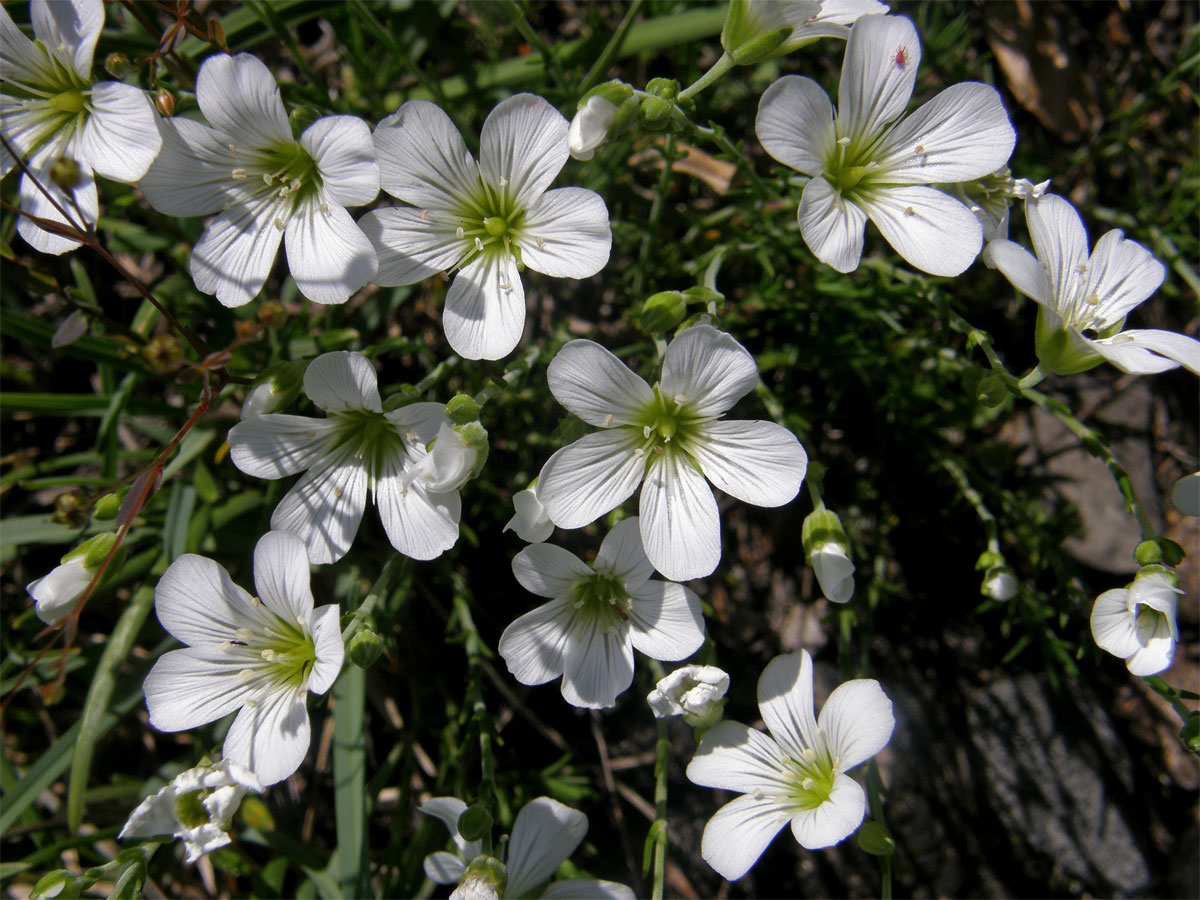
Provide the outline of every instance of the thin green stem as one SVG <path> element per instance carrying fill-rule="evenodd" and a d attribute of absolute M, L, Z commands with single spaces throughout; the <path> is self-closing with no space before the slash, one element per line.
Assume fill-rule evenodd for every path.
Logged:
<path fill-rule="evenodd" d="M 352 618 L 343 630 L 342 635 L 343 642 L 348 645 L 349 641 L 363 626 L 374 609 L 383 597 L 387 596 L 393 580 L 404 565 L 407 559 L 403 554 L 395 553 L 387 562 L 369 592 L 360 605 L 354 612 Z"/>
<path fill-rule="evenodd" d="M 965 472 L 956 460 L 944 458 L 940 460 L 942 466 L 950 475 L 958 487 L 962 495 L 973 507 L 984 528 L 987 541 L 988 550 L 995 553 L 1001 552 L 996 519 L 984 502 L 982 497 L 970 482 Z"/>
<path fill-rule="evenodd" d="M 486 646 L 479 634 L 470 611 L 469 590 L 462 573 L 455 573 L 454 578 L 455 591 L 453 600 L 456 620 L 463 633 L 468 666 L 468 680 L 465 701 L 471 710 L 473 728 L 477 731 L 480 751 L 481 778 L 478 794 L 479 800 L 487 805 L 494 815 L 497 804 L 493 744 L 493 724 L 483 698 L 481 660 L 486 652 Z M 492 853 L 490 833 L 484 836 L 482 852 L 488 855 Z"/>
<path fill-rule="evenodd" d="M 703 90 L 722 76 L 734 66 L 734 61 L 729 54 L 725 53 L 716 63 L 691 85 L 679 93 L 678 100 L 684 100 Z"/>
<path fill-rule="evenodd" d="M 885 791 L 875 758 L 871 758 L 866 764 L 865 770 L 869 809 L 871 819 L 886 829 L 886 824 L 883 813 L 882 797 Z M 892 900 L 892 854 L 876 856 L 879 862 L 881 882 L 881 900 Z"/>
<path fill-rule="evenodd" d="M 621 22 L 601 53 L 585 76 L 578 89 L 581 98 L 593 85 L 597 83 L 619 52 L 644 0 L 635 0 L 628 7 Z"/>
<path fill-rule="evenodd" d="M 1167 684 L 1159 675 L 1145 677 L 1144 681 L 1157 693 L 1170 703 L 1182 722 L 1187 723 L 1192 714 L 1192 710 L 1187 706 L 1179 690 Z"/>
<path fill-rule="evenodd" d="M 656 746 L 655 779 L 655 799 L 656 817 L 652 827 L 654 847 L 651 900 L 662 900 L 664 893 L 666 853 L 669 839 L 667 813 L 668 784 L 667 777 L 671 752 L 665 717 L 656 720 L 658 736 Z"/>
<path fill-rule="evenodd" d="M 633 286 L 633 296 L 641 296 L 645 288 L 645 272 L 665 203 L 665 198 L 670 186 L 673 174 L 673 165 L 675 158 L 675 139 L 673 134 L 668 132 L 663 146 L 659 148 L 663 159 L 663 168 L 657 183 L 655 194 L 651 207 L 648 225 L 643 234 Z"/>

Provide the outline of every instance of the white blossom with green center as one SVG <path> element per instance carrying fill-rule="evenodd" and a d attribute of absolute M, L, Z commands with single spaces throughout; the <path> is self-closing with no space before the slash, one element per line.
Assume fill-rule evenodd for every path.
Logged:
<path fill-rule="evenodd" d="M 105 18 L 102 0 L 32 0 L 30 14 L 36 40 L 31 41 L 15 24 L 6 8 L 0 9 L 0 133 L 35 177 L 23 174 L 19 185 L 20 207 L 32 215 L 65 224 L 69 221 L 55 207 L 50 197 L 80 226 L 94 225 L 98 217 L 98 200 L 93 172 L 121 182 L 134 182 L 144 175 L 162 145 L 155 122 L 157 117 L 147 94 L 134 86 L 111 81 L 91 82 L 92 55 Z M 39 251 L 58 254 L 78 248 L 79 242 L 43 229 L 22 215 L 17 228 L 24 239 Z M 0 178 L 13 169 L 15 162 L 7 151 L 0 149 Z"/>
<path fill-rule="evenodd" d="M 783 826 L 790 823 L 794 837 L 806 850 L 833 846 L 857 830 L 865 815 L 866 799 L 862 787 L 845 773 L 875 755 L 888 743 L 894 727 L 892 705 L 876 680 L 858 679 L 841 684 L 829 696 L 818 717 L 814 715 L 813 664 L 807 650 L 774 658 L 766 667 L 758 683 L 758 704 L 769 735 L 734 721 L 722 721 L 704 735 L 686 774 L 693 783 L 743 794 L 721 808 L 705 826 L 701 848 L 703 858 L 724 877 L 732 881 L 745 876 Z"/>
<path fill-rule="evenodd" d="M 953 84 L 909 116 L 902 116 L 913 92 L 921 50 L 913 23 L 904 17 L 868 15 L 858 20 L 850 30 L 839 87 L 837 114 L 819 83 L 802 76 L 784 76 L 769 87 L 760 101 L 755 130 L 766 151 L 778 161 L 812 177 L 804 189 L 797 217 L 803 238 L 816 257 L 841 273 L 856 270 L 862 254 L 865 224 L 869 217 L 893 248 L 910 264 L 931 274 L 951 276 L 962 273 L 980 252 L 984 230 L 966 204 L 933 186 L 983 178 L 1006 164 L 1015 144 L 1015 132 L 995 87 L 978 83 Z"/>
<path fill-rule="evenodd" d="M 374 132 L 383 189 L 410 206 L 374 210 L 358 223 L 374 243 L 380 260 L 376 283 L 389 286 L 413 284 L 441 272 L 457 271 L 446 296 L 442 323 L 451 348 L 468 359 L 498 359 L 510 353 L 520 340 L 525 318 L 525 296 L 520 273 L 524 267 L 555 277 L 585 278 L 597 273 L 608 261 L 611 244 L 608 212 L 599 194 L 576 186 L 547 190 L 568 158 L 568 121 L 541 97 L 520 93 L 497 104 L 483 125 L 478 164 L 448 115 L 431 102 L 410 100 L 378 125 Z"/>
<path fill-rule="evenodd" d="M 1166 573 L 1151 571 L 1138 575 L 1128 587 L 1104 592 L 1096 600 L 1091 614 L 1090 623 L 1094 639 L 1100 648 L 1126 661 L 1127 667 L 1132 674 L 1143 677 L 1160 673 L 1171 666 L 1179 636 L 1177 614 L 1179 595 L 1183 593 Z"/>
<path fill-rule="evenodd" d="M 526 590 L 552 600 L 515 620 L 502 634 L 498 649 L 513 676 L 523 684 L 538 685 L 562 676 L 561 693 L 570 704 L 585 708 L 613 707 L 617 696 L 630 686 L 633 674 L 633 648 L 656 660 L 680 660 L 694 653 L 704 641 L 704 626 L 699 599 L 691 590 L 675 583 L 649 579 L 654 569 L 644 552 L 637 517 L 620 521 L 605 538 L 591 566 L 563 548 L 550 544 L 532 544 L 513 558 L 513 574 Z"/>
<path fill-rule="evenodd" d="M 264 786 L 291 776 L 304 758 L 311 737 L 305 696 L 309 690 L 320 695 L 331 687 L 341 668 L 344 653 L 336 603 L 315 609 L 309 583 L 309 563 L 304 544 L 293 535 L 273 530 L 260 539 L 254 550 L 254 577 L 258 598 L 234 584 L 225 569 L 210 559 L 187 553 L 176 559 L 159 580 L 155 596 L 156 613 L 164 629 L 187 646 L 161 656 L 143 683 L 151 724 L 163 732 L 190 729 L 239 711 L 226 736 L 222 757 L 253 772 Z"/>
<path fill-rule="evenodd" d="M 1026 202 L 1026 217 L 1036 257 L 1015 242 L 1000 239 L 989 244 L 989 253 L 997 269 L 1021 292 L 1039 304 L 1035 347 L 1043 371 L 1064 375 L 1084 371 L 1107 361 L 1130 374 L 1151 374 L 1182 366 L 1200 375 L 1200 340 L 1161 329 L 1122 329 L 1128 314 L 1157 290 L 1166 276 L 1166 267 L 1143 246 L 1127 239 L 1119 228 L 1102 236 L 1089 256 L 1087 233 L 1080 215 L 1066 199 L 1050 194 Z"/>
<path fill-rule="evenodd" d="M 663 358 L 661 380 L 652 388 L 614 355 L 593 341 L 577 340 L 565 345 L 548 367 L 548 383 L 556 399 L 582 420 L 601 429 L 555 452 L 543 467 L 538 482 L 538 496 L 551 520 L 561 528 L 580 528 L 624 502 L 641 485 L 639 521 L 645 552 L 654 568 L 675 581 L 706 576 L 714 570 L 721 557 L 720 524 L 716 502 L 708 482 L 744 502 L 767 507 L 783 506 L 794 498 L 806 472 L 807 456 L 795 436 L 777 424 L 764 421 L 728 421 L 721 418 L 759 382 L 755 359 L 729 335 L 703 323 L 686 329 L 670 343 Z"/>
<path fill-rule="evenodd" d="M 433 559 L 454 545 L 458 537 L 461 506 L 458 490 L 436 491 L 416 471 L 443 424 L 449 425 L 442 403 L 416 403 L 383 413 L 375 370 L 360 352 L 339 351 L 319 356 L 310 363 L 303 378 L 305 395 L 328 415 L 325 419 L 283 414 L 267 414 L 243 420 L 228 433 L 232 462 L 245 473 L 270 480 L 305 472 L 277 506 L 271 520 L 272 528 L 297 535 L 305 542 L 313 563 L 331 563 L 346 555 L 358 530 L 369 494 L 373 498 L 389 540 L 398 551 L 417 560 Z"/>
<path fill-rule="evenodd" d="M 249 54 L 209 56 L 197 76 L 196 100 L 208 124 L 179 116 L 160 122 L 164 147 L 140 185 L 149 203 L 161 212 L 177 216 L 215 216 L 194 248 L 189 266 L 197 288 L 230 307 L 246 304 L 260 292 L 284 241 L 289 270 L 303 296 L 317 303 L 340 304 L 374 277 L 377 265 L 374 248 L 345 209 L 372 202 L 379 190 L 379 172 L 368 125 L 356 117 L 339 115 L 320 118 L 295 139 L 274 78 L 263 63 Z"/>

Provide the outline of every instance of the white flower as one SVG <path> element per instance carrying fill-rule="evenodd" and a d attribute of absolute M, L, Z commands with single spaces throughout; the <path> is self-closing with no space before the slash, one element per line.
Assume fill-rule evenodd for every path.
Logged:
<path fill-rule="evenodd" d="M 1171 665 L 1179 635 L 1177 620 L 1178 596 L 1183 593 L 1168 577 L 1159 571 L 1140 575 L 1126 588 L 1109 590 L 1101 594 L 1095 601 L 1090 620 L 1093 637 L 1100 648 L 1125 660 L 1130 673 L 1139 676 L 1149 676 L 1165 670 Z"/>
<path fill-rule="evenodd" d="M 722 32 L 722 45 L 729 53 L 735 53 L 750 41 L 787 28 L 792 29 L 779 46 L 771 50 L 770 55 L 781 55 L 821 37 L 832 37 L 844 40 L 849 37 L 851 25 L 861 16 L 888 12 L 889 6 L 876 0 L 732 0 Z M 757 54 L 751 56 L 753 62 L 759 61 Z"/>
<path fill-rule="evenodd" d="M 1019 584 L 1012 570 L 1006 566 L 996 566 L 989 570 L 985 575 L 981 590 L 985 596 L 998 601 L 1008 601 L 1018 594 Z"/>
<path fill-rule="evenodd" d="M 1077 211 L 1068 201 L 1054 194 L 1026 202 L 1026 216 L 1036 256 L 1010 240 L 995 241 L 989 249 L 997 268 L 1022 293 L 1039 303 L 1036 344 L 1040 364 L 1049 372 L 1067 374 L 1088 370 L 1106 360 L 1125 372 L 1135 374 L 1156 373 L 1181 366 L 1200 375 L 1200 341 L 1171 331 L 1152 329 L 1121 330 L 1129 312 L 1155 292 L 1165 278 L 1166 268 L 1139 243 L 1125 239 L 1122 230 L 1111 230 L 1101 237 L 1089 257 L 1087 232 Z"/>
<path fill-rule="evenodd" d="M 855 587 L 853 576 L 855 568 L 845 548 L 839 542 L 830 540 L 820 543 L 810 552 L 811 564 L 823 594 L 829 601 L 841 604 L 849 602 L 853 595 Z"/>
<path fill-rule="evenodd" d="M 803 192 L 797 218 L 805 241 L 816 257 L 840 272 L 854 271 L 860 262 L 866 219 L 873 221 L 888 242 L 912 266 L 935 275 L 957 275 L 966 269 L 980 252 L 983 228 L 967 205 L 930 185 L 969 181 L 990 174 L 1008 162 L 1016 136 L 996 89 L 974 81 L 950 86 L 909 116 L 902 116 L 913 91 L 921 52 L 917 31 L 908 18 L 871 15 L 859 19 L 850 31 L 840 82 L 836 116 L 826 92 L 811 78 L 787 75 L 770 86 L 760 101 L 755 133 L 773 158 L 811 177 Z"/>
<path fill-rule="evenodd" d="M 413 284 L 442 271 L 459 270 L 446 295 L 442 324 L 451 347 L 464 358 L 499 359 L 515 349 L 525 320 L 525 300 L 519 265 L 555 277 L 585 278 L 595 274 L 607 263 L 612 241 L 607 210 L 598 193 L 577 187 L 546 190 L 567 160 L 567 121 L 542 98 L 521 93 L 502 101 L 489 115 L 482 128 L 479 163 L 475 161 L 449 117 L 432 102 L 410 101 L 376 127 L 374 135 L 384 190 L 411 205 L 371 211 L 359 223 L 375 245 L 379 258 L 378 284 L 390 286 Z"/>
<path fill-rule="evenodd" d="M 225 569 L 209 559 L 192 554 L 181 555 L 167 569 L 156 587 L 155 608 L 161 625 L 187 647 L 168 652 L 157 661 L 143 684 L 151 725 L 168 733 L 193 728 L 240 710 L 225 736 L 223 758 L 253 771 L 263 786 L 273 784 L 291 775 L 303 760 L 311 739 L 305 692 L 323 693 L 331 687 L 342 666 L 344 652 L 336 603 L 314 609 L 309 583 L 309 563 L 302 541 L 287 533 L 269 532 L 260 539 L 254 550 L 254 576 L 257 599 L 233 583 Z"/>
<path fill-rule="evenodd" d="M 93 536 L 63 556 L 59 565 L 46 575 L 28 584 L 25 588 L 35 601 L 35 612 L 39 619 L 47 624 L 54 624 L 72 611 L 83 595 L 99 567 L 108 556 L 116 541 L 116 533 L 105 532 Z M 107 571 L 112 572 L 119 570 L 125 552 L 121 547 L 114 556 Z"/>
<path fill-rule="evenodd" d="M 214 765 L 203 765 L 184 771 L 156 793 L 144 799 L 132 813 L 118 837 L 125 838 L 171 835 L 183 841 L 187 850 L 187 862 L 192 863 L 209 852 L 230 843 L 229 829 L 234 815 L 247 791 L 261 793 L 263 787 L 254 773 L 227 758 Z"/>
<path fill-rule="evenodd" d="M 834 846 L 857 829 L 864 818 L 866 799 L 862 788 L 844 772 L 870 759 L 886 745 L 895 727 L 891 703 L 875 680 L 859 679 L 843 683 L 830 694 L 818 718 L 814 716 L 812 659 L 806 650 L 772 659 L 758 681 L 758 705 L 771 736 L 733 721 L 724 720 L 704 735 L 686 774 L 696 784 L 743 793 L 720 809 L 707 823 L 702 840 L 702 857 L 727 880 L 739 880 L 755 863 L 779 830 L 788 822 L 797 841 L 808 850 Z"/>
<path fill-rule="evenodd" d="M 694 727 L 707 727 L 719 720 L 724 706 L 724 697 L 728 689 L 730 680 L 728 674 L 719 668 L 711 666 L 689 665 L 675 670 L 659 680 L 656 686 L 647 696 L 647 700 L 656 718 L 682 715 L 685 721 Z"/>
<path fill-rule="evenodd" d="M 447 420 L 443 404 L 416 403 L 383 413 L 375 371 L 363 354 L 340 350 L 313 359 L 303 376 L 304 392 L 328 416 L 322 419 L 274 413 L 244 420 L 230 430 L 231 459 L 239 469 L 255 477 L 276 479 L 306 471 L 277 506 L 271 520 L 272 528 L 296 534 L 305 542 L 313 563 L 330 563 L 345 555 L 358 529 L 370 491 L 373 497 L 392 546 L 412 559 L 433 559 L 456 543 L 461 506 L 458 492 L 435 493 L 411 477 L 415 465 L 426 456 L 426 447 Z"/>
<path fill-rule="evenodd" d="M 680 333 L 670 344 L 663 359 L 661 380 L 652 389 L 611 353 L 592 341 L 574 340 L 564 346 L 547 368 L 550 391 L 569 411 L 602 430 L 586 436 L 550 456 L 539 477 L 538 495 L 553 523 L 564 528 L 580 528 L 621 504 L 646 480 L 640 496 L 640 521 L 645 552 L 654 568 L 674 581 L 702 577 L 714 571 L 722 553 L 717 505 L 706 479 L 727 493 L 747 503 L 773 508 L 793 500 L 806 472 L 807 456 L 795 436 L 782 427 L 767 421 L 720 421 L 722 415 L 759 382 L 755 359 L 731 337 L 708 325 L 696 325 Z"/>
<path fill-rule="evenodd" d="M 532 543 L 541 543 L 548 539 L 553 532 L 554 526 L 538 496 L 535 486 L 518 492 L 512 496 L 515 514 L 506 524 L 501 532 L 514 530 L 522 540 Z"/>
<path fill-rule="evenodd" d="M 609 708 L 633 680 L 633 648 L 657 660 L 680 660 L 694 653 L 704 641 L 704 626 L 699 598 L 689 589 L 675 583 L 650 580 L 653 569 L 644 552 L 636 516 L 618 523 L 606 536 L 591 566 L 555 544 L 531 544 L 513 558 L 513 573 L 527 591 L 552 600 L 515 620 L 502 634 L 498 649 L 513 676 L 524 685 L 539 685 L 562 675 L 561 692 L 568 703 L 585 708 Z"/>
<path fill-rule="evenodd" d="M 419 481 L 427 492 L 441 494 L 456 491 L 469 480 L 478 459 L 478 451 L 467 443 L 459 432 L 447 421 L 440 424 L 437 435 L 427 453 L 413 468 L 409 483 Z"/>
<path fill-rule="evenodd" d="M 208 125 L 179 116 L 161 121 L 162 151 L 139 185 L 151 206 L 171 216 L 215 216 L 192 251 L 190 269 L 196 287 L 231 308 L 245 304 L 259 293 L 273 265 L 283 239 L 290 272 L 303 296 L 317 303 L 339 304 L 372 279 L 378 267 L 373 247 L 345 209 L 372 202 L 379 190 L 379 172 L 367 124 L 354 116 L 320 117 L 295 140 L 275 80 L 262 62 L 248 54 L 210 56 L 201 67 L 196 84 L 196 99 Z"/>
<path fill-rule="evenodd" d="M 570 155 L 576 159 L 587 161 L 593 158 L 595 149 L 605 142 L 609 131 L 618 113 L 618 106 L 597 94 L 591 96 L 577 112 L 570 122 L 568 133 L 568 144 Z"/>
<path fill-rule="evenodd" d="M 106 16 L 101 0 L 32 0 L 30 11 L 36 43 L 20 32 L 5 8 L 0 7 L 0 131 L 42 186 L 78 225 L 94 225 L 98 218 L 98 201 L 93 172 L 120 182 L 134 182 L 144 175 L 162 144 L 155 123 L 157 117 L 148 95 L 134 86 L 112 81 L 91 82 L 92 56 Z M 28 175 L 22 175 L 19 187 L 20 207 L 30 214 L 67 225 L 67 220 Z M 58 255 L 79 246 L 78 242 L 44 230 L 21 215 L 17 227 L 23 238 L 37 250 Z M 61 159 L 74 160 L 79 176 L 69 196 L 51 179 L 50 168 Z M 0 178 L 16 165 L 7 152 L 0 151 Z"/>

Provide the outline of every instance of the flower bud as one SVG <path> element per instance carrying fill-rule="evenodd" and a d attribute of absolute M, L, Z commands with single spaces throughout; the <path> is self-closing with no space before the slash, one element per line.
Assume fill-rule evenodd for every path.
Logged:
<path fill-rule="evenodd" d="M 451 900 L 498 900 L 502 897 L 506 884 L 506 870 L 504 864 L 492 857 L 480 856 L 468 865 L 457 886 L 450 896 Z"/>
<path fill-rule="evenodd" d="M 122 79 L 129 71 L 131 67 L 130 60 L 126 54 L 119 52 L 112 52 L 107 55 L 103 64 L 105 71 L 117 80 Z"/>
<path fill-rule="evenodd" d="M 279 362 L 269 366 L 257 376 L 247 391 L 242 407 L 241 416 L 243 420 L 275 412 L 292 402 L 301 390 L 306 366 L 305 362 Z"/>
<path fill-rule="evenodd" d="M 74 528 L 82 527 L 87 521 L 88 515 L 87 511 L 88 503 L 87 497 L 79 489 L 73 489 L 58 495 L 55 499 L 55 510 L 51 515 L 51 521 L 57 524 L 64 524 Z"/>
<path fill-rule="evenodd" d="M 53 624 L 70 613 L 83 595 L 99 567 L 108 556 L 116 539 L 115 533 L 107 532 L 94 536 L 62 557 L 61 564 L 46 575 L 28 584 L 26 590 L 35 601 L 35 612 L 39 619 L 47 624 Z M 115 557 L 108 571 L 115 572 L 123 560 Z M 123 555 L 123 548 L 117 553 Z"/>
<path fill-rule="evenodd" d="M 887 828 L 875 820 L 868 820 L 862 824 L 856 835 L 856 841 L 861 850 L 869 854 L 877 856 L 889 856 L 895 853 L 895 842 Z"/>
<path fill-rule="evenodd" d="M 116 492 L 107 494 L 96 500 L 92 513 L 92 519 L 99 521 L 108 521 L 114 519 L 118 514 L 121 504 L 128 489 L 124 488 Z"/>
<path fill-rule="evenodd" d="M 452 424 L 458 426 L 466 425 L 478 421 L 481 408 L 472 397 L 464 393 L 459 393 L 446 404 L 445 411 Z"/>
<path fill-rule="evenodd" d="M 166 88 L 160 88 L 155 95 L 154 104 L 159 113 L 163 116 L 169 118 L 173 117 L 175 113 L 176 105 L 174 94 Z"/>
<path fill-rule="evenodd" d="M 457 824 L 458 833 L 467 841 L 479 841 L 489 833 L 493 824 L 493 818 L 485 803 L 477 802 L 467 807 L 460 815 Z"/>
<path fill-rule="evenodd" d="M 532 543 L 541 543 L 548 539 L 555 527 L 537 496 L 535 486 L 515 493 L 513 499 L 515 513 L 501 531 L 514 530 L 522 540 Z"/>
<path fill-rule="evenodd" d="M 568 145 L 571 156 L 584 161 L 593 159 L 595 149 L 607 140 L 620 108 L 600 95 L 592 95 L 581 105 L 570 123 L 568 134 Z"/>
<path fill-rule="evenodd" d="M 1019 585 L 1013 570 L 1007 566 L 996 566 L 987 570 L 981 586 L 981 593 L 991 599 L 999 601 L 1008 601 L 1017 595 Z"/>
<path fill-rule="evenodd" d="M 981 404 L 989 408 L 999 407 L 1004 402 L 1008 395 L 1008 387 L 1002 375 L 993 372 L 982 377 L 976 387 L 976 397 Z"/>
<path fill-rule="evenodd" d="M 721 718 L 730 681 L 728 674 L 719 668 L 710 666 L 688 665 L 675 670 L 660 680 L 647 697 L 647 701 L 657 719 L 681 714 L 685 722 L 697 729 L 706 729 L 717 723 Z"/>
<path fill-rule="evenodd" d="M 792 33 L 793 29 L 787 26 L 761 34 L 747 41 L 728 51 L 734 63 L 739 66 L 754 65 L 774 55 Z"/>
<path fill-rule="evenodd" d="M 383 641 L 379 634 L 375 631 L 373 622 L 369 617 L 361 628 L 351 639 L 348 650 L 348 655 L 353 663 L 363 669 L 370 668 L 381 657 L 383 650 Z"/>
<path fill-rule="evenodd" d="M 660 334 L 675 328 L 685 317 L 687 310 L 685 295 L 678 291 L 665 291 L 654 294 L 644 302 L 640 315 L 640 324 L 645 331 L 651 334 Z"/>
<path fill-rule="evenodd" d="M 480 459 L 480 445 L 485 456 L 487 449 L 486 431 L 477 423 L 456 429 L 444 422 L 425 456 L 416 463 L 408 483 L 418 482 L 428 491 L 434 493 L 446 493 L 457 490 L 475 474 L 476 466 Z"/>
<path fill-rule="evenodd" d="M 86 884 L 80 877 L 67 870 L 56 870 L 42 877 L 34 886 L 29 894 L 30 900 L 73 900 L 80 897 Z"/>
<path fill-rule="evenodd" d="M 853 574 L 855 569 L 849 555 L 849 543 L 838 516 L 830 510 L 820 508 L 806 517 L 802 527 L 802 545 L 816 576 L 823 595 L 832 602 L 845 603 L 852 598 L 854 590 Z"/>

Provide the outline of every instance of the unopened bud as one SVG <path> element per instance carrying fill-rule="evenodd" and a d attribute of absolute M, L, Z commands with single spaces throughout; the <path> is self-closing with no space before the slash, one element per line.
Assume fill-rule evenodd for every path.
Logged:
<path fill-rule="evenodd" d="M 112 52 L 107 55 L 104 62 L 104 69 L 114 78 L 120 80 L 128 73 L 131 67 L 130 61 L 126 54 L 119 52 Z"/>
<path fill-rule="evenodd" d="M 381 637 L 374 631 L 373 622 L 368 622 L 351 639 L 348 652 L 351 661 L 360 668 L 367 669 L 377 662 L 383 651 L 383 643 Z"/>
<path fill-rule="evenodd" d="M 458 832 L 466 841 L 479 841 L 489 833 L 493 824 L 493 818 L 486 805 L 481 802 L 476 802 L 463 811 L 459 817 L 457 825 Z"/>
<path fill-rule="evenodd" d="M 981 586 L 981 594 L 997 601 L 1007 601 L 1013 598 L 1018 592 L 1019 584 L 1013 570 L 1007 566 L 997 566 L 987 570 Z"/>
<path fill-rule="evenodd" d="M 101 521 L 108 521 L 114 519 L 118 513 L 127 489 L 123 489 L 117 492 L 106 494 L 95 501 L 92 513 L 92 518 Z"/>
<path fill-rule="evenodd" d="M 49 873 L 41 878 L 33 887 L 29 896 L 31 900 L 72 900 L 80 897 L 84 886 L 79 877 L 67 870 L 58 870 Z"/>
<path fill-rule="evenodd" d="M 481 408 L 471 396 L 460 392 L 446 404 L 445 411 L 452 424 L 459 426 L 478 421 Z"/>
<path fill-rule="evenodd" d="M 653 295 L 644 302 L 640 315 L 640 323 L 643 329 L 651 334 L 660 334 L 675 328 L 683 319 L 686 314 L 687 306 L 684 294 L 678 291 L 664 291 Z"/>
<path fill-rule="evenodd" d="M 161 88 L 156 94 L 154 100 L 155 107 L 162 116 L 169 118 L 174 116 L 176 105 L 175 97 L 172 92 L 165 88 Z"/>
<path fill-rule="evenodd" d="M 63 524 L 72 527 L 81 527 L 87 522 L 89 501 L 82 491 L 75 489 L 59 494 L 55 499 L 55 510 L 51 515 L 51 521 L 58 524 Z"/>
<path fill-rule="evenodd" d="M 981 404 L 989 408 L 996 408 L 1004 402 L 1008 395 L 1008 388 L 1003 376 L 997 373 L 990 373 L 980 379 L 976 388 L 976 397 Z"/>
<path fill-rule="evenodd" d="M 303 361 L 285 362 L 274 363 L 257 376 L 247 391 L 242 407 L 242 420 L 275 412 L 290 403 L 298 394 L 301 389 L 306 365 Z"/>
<path fill-rule="evenodd" d="M 895 842 L 887 828 L 875 820 L 868 820 L 862 824 L 856 835 L 856 841 L 861 850 L 869 854 L 877 856 L 889 856 L 895 853 Z"/>
<path fill-rule="evenodd" d="M 1160 563 L 1172 567 L 1177 566 L 1183 561 L 1185 554 L 1182 547 L 1170 539 L 1160 537 L 1138 543 L 1134 553 L 1135 561 L 1141 566 L 1148 566 Z"/>
<path fill-rule="evenodd" d="M 792 34 L 793 28 L 789 26 L 759 35 L 728 51 L 730 56 L 735 64 L 740 66 L 755 65 L 773 55 Z"/>

